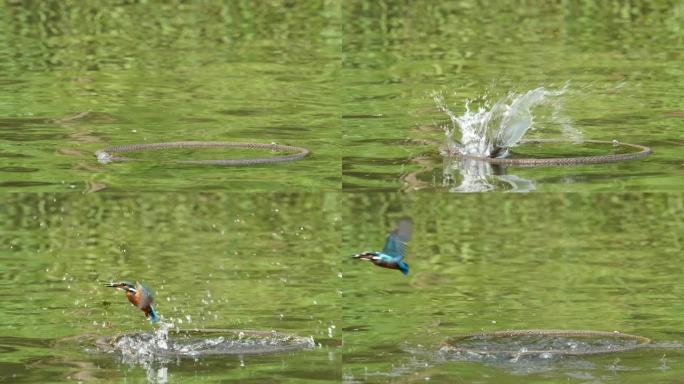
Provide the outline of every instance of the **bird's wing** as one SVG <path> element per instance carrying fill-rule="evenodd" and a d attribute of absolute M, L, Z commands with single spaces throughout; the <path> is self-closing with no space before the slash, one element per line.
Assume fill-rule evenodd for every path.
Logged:
<path fill-rule="evenodd" d="M 151 291 L 146 287 L 139 282 L 136 282 L 136 294 L 139 298 L 138 307 L 141 308 L 145 308 L 151 305 L 154 301 L 154 297 Z"/>
<path fill-rule="evenodd" d="M 388 234 L 384 247 L 382 252 L 388 255 L 399 258 L 399 260 L 403 259 L 406 253 L 407 243 L 411 239 L 412 224 L 410 219 L 400 219 L 395 230 Z"/>
<path fill-rule="evenodd" d="M 374 257 L 373 260 L 373 261 L 385 264 L 389 264 L 395 262 L 395 257 L 385 254 L 381 254 L 379 255 Z"/>

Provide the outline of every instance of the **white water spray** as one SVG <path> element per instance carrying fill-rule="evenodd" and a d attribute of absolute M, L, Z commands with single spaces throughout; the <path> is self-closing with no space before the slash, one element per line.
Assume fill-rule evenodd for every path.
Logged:
<path fill-rule="evenodd" d="M 505 157 L 508 153 L 508 149 L 518 144 L 522 138 L 529 130 L 534 129 L 534 116 L 531 111 L 536 107 L 542 105 L 552 106 L 551 120 L 560 126 L 563 134 L 574 141 L 581 140 L 581 134 L 573 127 L 568 118 L 564 117 L 561 112 L 561 104 L 558 98 L 566 92 L 567 85 L 557 90 L 550 90 L 540 87 L 521 94 L 512 92 L 492 104 L 488 100 L 486 96 L 482 98 L 483 102 L 477 110 L 471 109 L 474 100 L 467 100 L 465 106 L 466 110 L 463 115 L 458 116 L 449 109 L 441 93 L 433 93 L 432 97 L 439 109 L 448 115 L 452 125 L 445 127 L 447 153 L 458 153 L 486 157 Z M 456 138 L 459 133 L 461 138 Z"/>

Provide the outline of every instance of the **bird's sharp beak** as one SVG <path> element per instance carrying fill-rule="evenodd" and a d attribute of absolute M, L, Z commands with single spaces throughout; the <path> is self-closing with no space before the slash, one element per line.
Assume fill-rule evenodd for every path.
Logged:
<path fill-rule="evenodd" d="M 105 284 L 106 287 L 110 287 L 117 288 L 121 285 L 117 283 L 109 283 Z"/>

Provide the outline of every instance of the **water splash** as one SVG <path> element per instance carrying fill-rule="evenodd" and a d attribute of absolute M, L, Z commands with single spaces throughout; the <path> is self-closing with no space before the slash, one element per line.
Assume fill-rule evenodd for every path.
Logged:
<path fill-rule="evenodd" d="M 272 331 L 261 331 L 226 329 L 177 329 L 174 323 L 160 322 L 159 328 L 151 332 L 130 333 L 113 336 L 105 336 L 94 334 L 87 334 L 67 337 L 56 340 L 58 345 L 71 348 L 77 345 L 88 353 L 110 355 L 125 364 L 142 368 L 146 371 L 148 383 L 167 383 L 169 376 L 168 365 L 179 365 L 184 360 L 190 360 L 192 365 L 202 359 L 220 356 L 233 356 L 240 359 L 242 365 L 248 355 L 258 355 L 284 353 L 317 348 L 317 345 L 312 336 L 304 337 Z"/>
<path fill-rule="evenodd" d="M 517 145 L 526 133 L 534 128 L 535 117 L 532 112 L 535 107 L 546 105 L 552 108 L 550 119 L 555 123 L 560 126 L 562 134 L 572 140 L 577 141 L 581 139 L 581 133 L 573 127 L 571 121 L 562 114 L 562 106 L 559 97 L 565 93 L 568 88 L 567 84 L 557 90 L 552 90 L 541 87 L 522 93 L 511 92 L 492 104 L 487 96 L 477 99 L 467 100 L 465 106 L 466 110 L 463 115 L 459 116 L 449 109 L 443 95 L 439 93 L 433 93 L 432 97 L 439 110 L 447 114 L 451 122 L 451 126 L 445 126 L 446 142 L 446 153 L 458 153 L 486 157 L 504 157 L 508 155 L 509 148 Z M 474 103 L 481 104 L 475 110 Z"/>
<path fill-rule="evenodd" d="M 497 189 L 506 189 L 507 192 L 516 193 L 524 193 L 536 190 L 536 186 L 534 181 L 512 174 L 506 174 L 506 170 L 502 168 L 494 168 L 491 163 L 470 159 L 451 159 L 445 156 L 444 161 L 442 179 L 442 186 L 450 192 L 468 193 L 485 192 L 491 191 Z"/>
<path fill-rule="evenodd" d="M 439 351 L 456 359 L 480 358 L 516 361 L 522 357 L 532 359 L 548 359 L 555 356 L 572 355 L 589 355 L 631 351 L 644 347 L 643 341 L 635 339 L 618 339 L 609 337 L 563 336 L 535 335 L 525 335 L 505 336 L 477 335 L 461 337 L 448 341 Z"/>
<path fill-rule="evenodd" d="M 273 331 L 269 332 L 257 331 L 209 329 L 185 330 L 176 329 L 172 323 L 161 323 L 158 329 L 153 332 L 142 332 L 98 339 L 96 343 L 97 349 L 103 352 L 119 354 L 125 363 L 144 365 L 153 362 L 166 362 L 179 358 L 191 358 L 196 359 L 203 356 L 216 355 L 242 355 L 275 353 L 303 349 L 313 348 L 315 344 L 313 338 L 283 334 Z"/>
<path fill-rule="evenodd" d="M 170 351 L 169 346 L 169 331 L 175 325 L 172 323 L 160 322 L 158 328 L 152 332 L 141 333 L 129 335 L 124 335 L 118 338 L 112 340 L 113 344 L 113 349 L 121 353 L 123 360 L 130 363 L 152 360 L 154 360 L 156 356 L 165 355 Z"/>
<path fill-rule="evenodd" d="M 97 161 L 101 164 L 107 164 L 111 162 L 112 162 L 112 157 L 109 153 L 100 151 L 97 151 L 96 154 Z"/>

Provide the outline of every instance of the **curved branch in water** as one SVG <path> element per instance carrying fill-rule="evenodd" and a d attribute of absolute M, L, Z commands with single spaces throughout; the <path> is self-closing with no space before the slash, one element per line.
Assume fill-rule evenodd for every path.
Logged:
<path fill-rule="evenodd" d="M 223 165 L 233 166 L 238 165 L 249 165 L 284 162 L 297 160 L 305 157 L 311 153 L 307 148 L 277 144 L 237 142 L 199 141 L 185 141 L 181 142 L 152 143 L 123 145 L 106 148 L 96 151 L 95 155 L 100 162 L 105 163 L 109 162 L 132 161 L 137 160 L 113 155 L 118 153 L 133 152 L 138 152 L 152 150 L 159 150 L 183 148 L 187 149 L 202 148 L 236 148 L 245 149 L 268 150 L 279 152 L 295 152 L 295 153 L 281 156 L 240 159 L 191 160 L 178 160 L 177 163 L 194 164 Z"/>
<path fill-rule="evenodd" d="M 460 159 L 477 160 L 495 164 L 517 166 L 541 167 L 546 166 L 566 166 L 588 164 L 597 164 L 633 160 L 645 157 L 652 153 L 651 148 L 637 144 L 623 143 L 614 141 L 586 140 L 582 143 L 599 144 L 607 144 L 628 147 L 638 149 L 638 151 L 629 153 L 571 157 L 555 158 L 502 158 L 479 156 L 459 153 L 458 151 L 449 151 L 447 156 L 452 156 Z M 541 139 L 521 141 L 521 144 L 542 143 L 570 143 L 564 140 Z"/>

